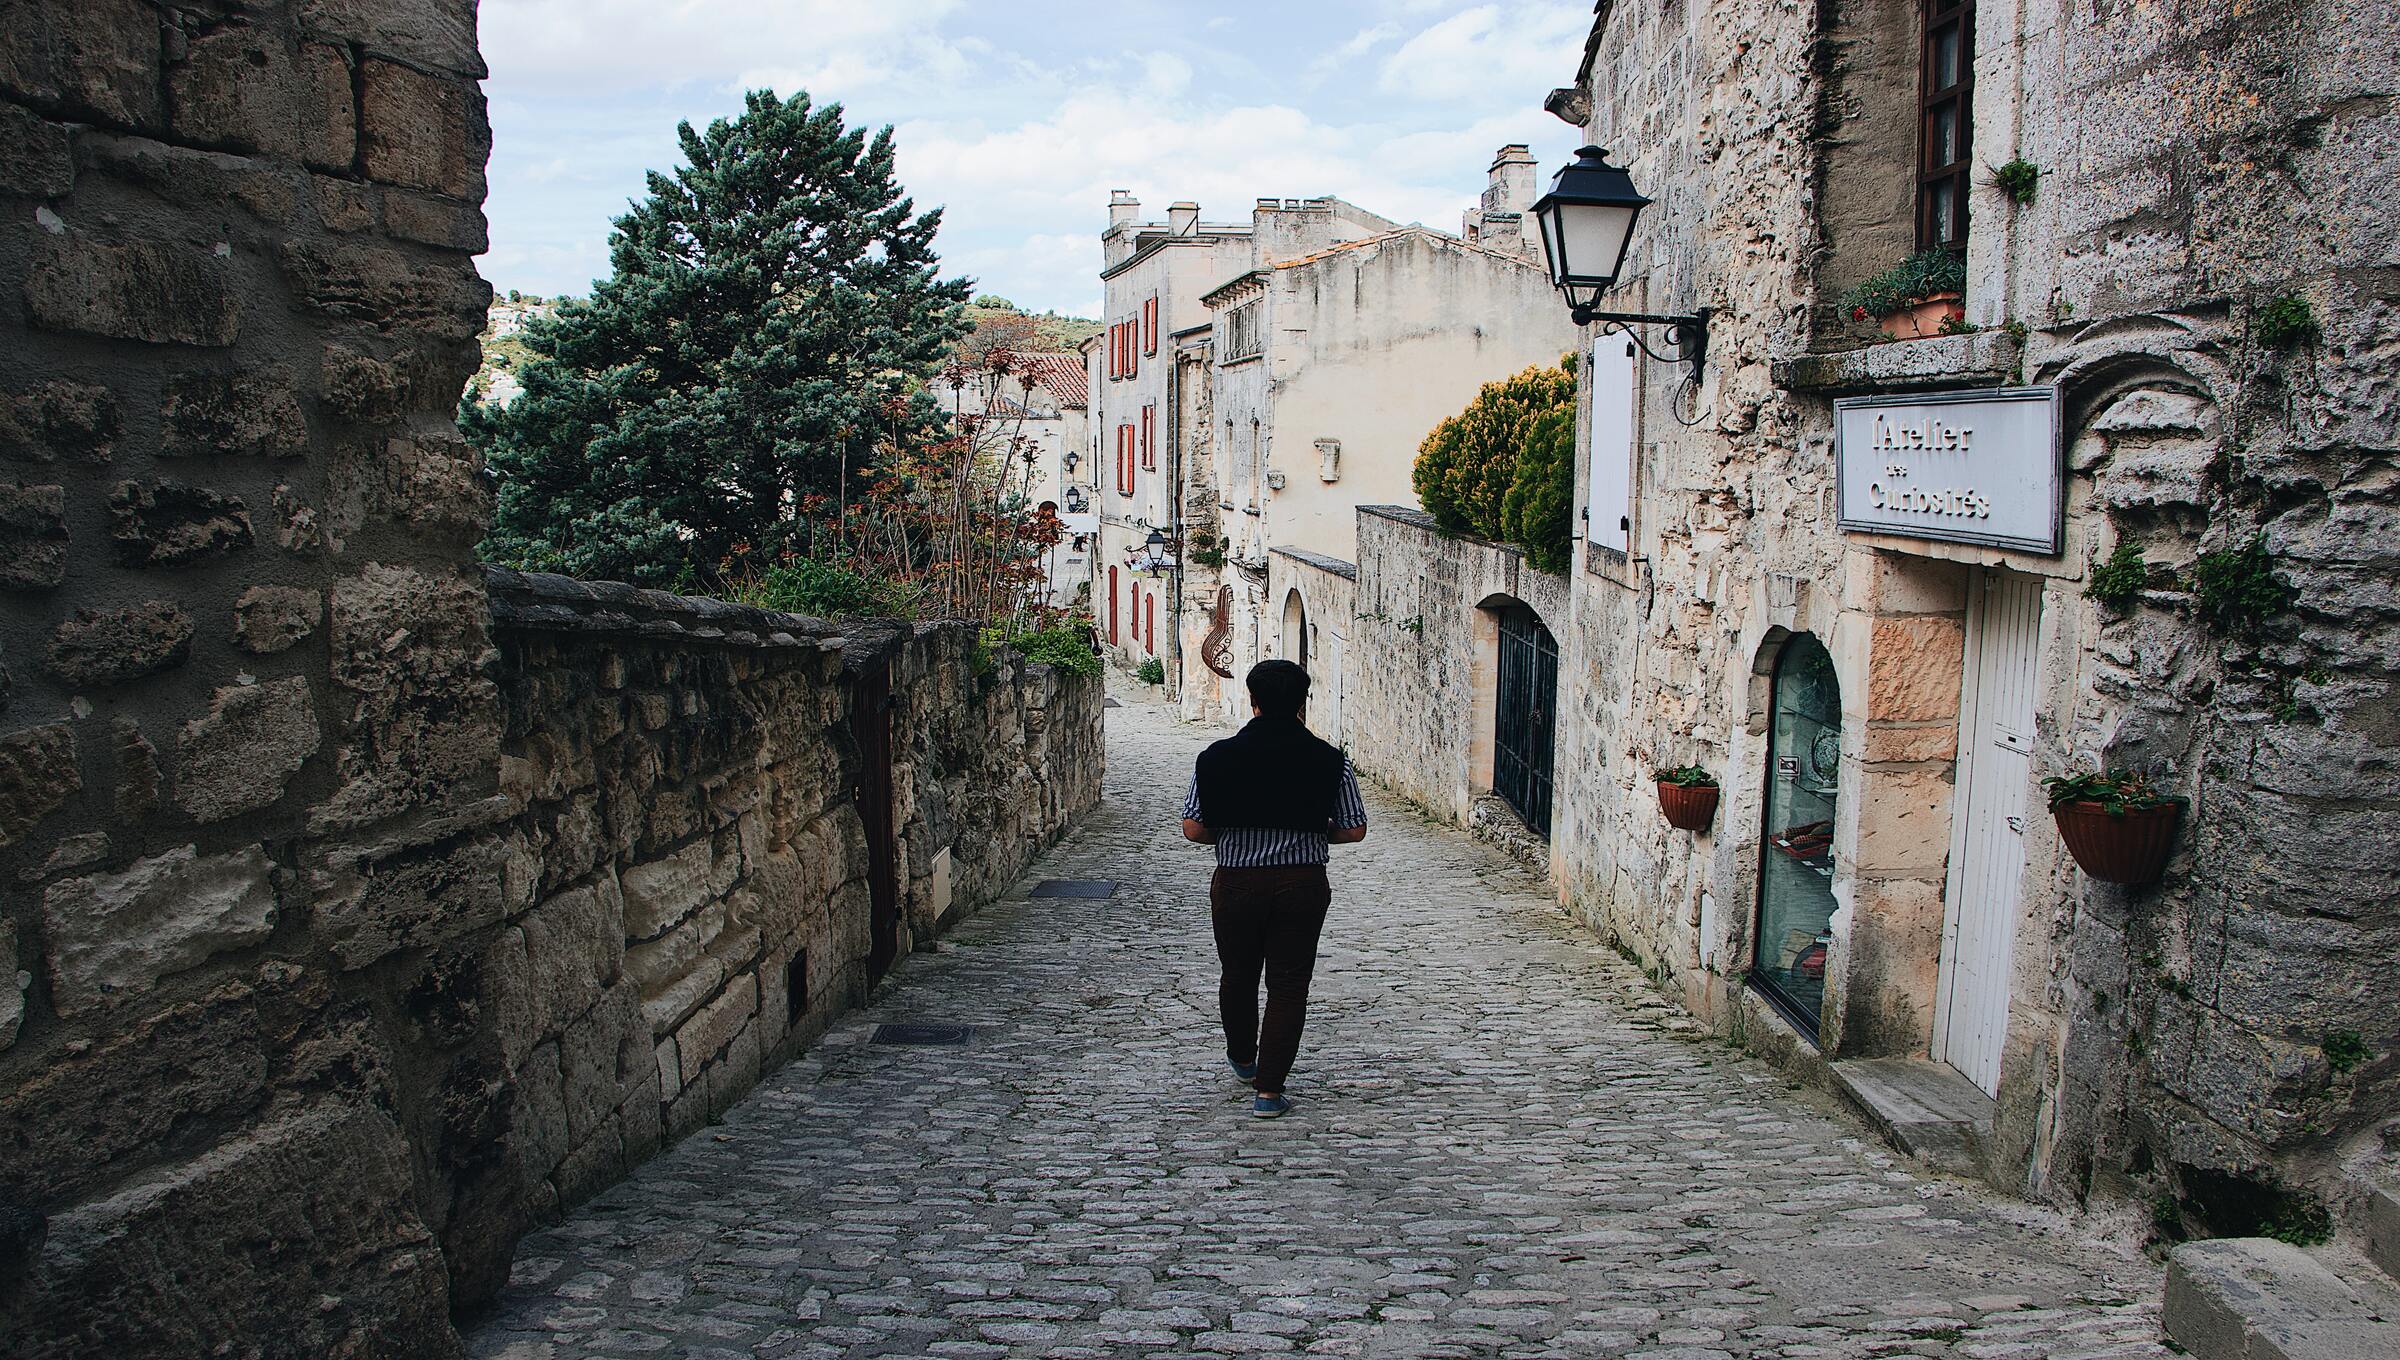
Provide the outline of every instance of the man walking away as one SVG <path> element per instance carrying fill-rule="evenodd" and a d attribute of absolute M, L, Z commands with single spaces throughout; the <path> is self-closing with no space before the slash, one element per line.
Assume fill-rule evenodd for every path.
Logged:
<path fill-rule="evenodd" d="M 1239 734 L 1212 744 L 1199 757 L 1183 811 L 1183 833 L 1190 841 L 1214 845 L 1218 864 L 1211 881 L 1212 919 L 1221 964 L 1220 1005 L 1229 1065 L 1238 1077 L 1254 1086 L 1253 1115 L 1277 1118 L 1291 1109 L 1283 1087 L 1297 1053 L 1318 940 L 1330 902 L 1329 845 L 1363 841 L 1367 820 L 1353 770 L 1343 752 L 1310 733 L 1301 719 L 1310 683 L 1306 671 L 1288 660 L 1267 660 L 1252 668 L 1246 678 L 1254 716 Z M 1257 999 L 1263 971 L 1267 999 L 1262 1027 Z"/>

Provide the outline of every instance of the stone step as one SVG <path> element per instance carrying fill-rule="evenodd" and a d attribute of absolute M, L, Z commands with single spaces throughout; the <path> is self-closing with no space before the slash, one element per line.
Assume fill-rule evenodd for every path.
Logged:
<path fill-rule="evenodd" d="M 2378 1184 L 2369 1186 L 2363 1217 L 2365 1255 L 2370 1261 L 2396 1280 L 2400 1280 L 2400 1189 L 2390 1184 Z"/>
<path fill-rule="evenodd" d="M 2329 1252 L 2321 1256 L 2270 1238 L 2229 1238 L 2186 1243 L 2173 1250 L 2168 1271 L 2162 1322 L 2173 1341 L 2199 1360 L 2400 1360 L 2400 1294 L 2388 1282 L 2345 1277 L 2326 1263 L 2348 1264 Z"/>
<path fill-rule="evenodd" d="M 1953 1067 L 1926 1059 L 1875 1058 L 1842 1060 L 1829 1065 L 1838 1090 L 1896 1148 L 1951 1174 L 1972 1178 L 1983 1176 L 1985 1139 L 1996 1115 L 1996 1103 Z"/>

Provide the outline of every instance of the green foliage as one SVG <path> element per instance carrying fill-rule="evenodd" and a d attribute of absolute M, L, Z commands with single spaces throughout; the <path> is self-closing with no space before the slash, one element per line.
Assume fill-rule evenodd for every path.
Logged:
<path fill-rule="evenodd" d="M 907 589 L 875 580 L 845 566 L 797 557 L 751 576 L 724 581 L 719 591 L 724 597 L 757 607 L 827 618 L 854 615 L 913 617 L 915 601 Z"/>
<path fill-rule="evenodd" d="M 2272 349 L 2288 349 L 2321 339 L 2321 331 L 2308 298 L 2295 294 L 2284 294 L 2259 307 L 2253 319 L 2253 331 L 2260 344 Z"/>
<path fill-rule="evenodd" d="M 1190 560 L 1194 565 L 1207 568 L 1222 568 L 1228 559 L 1225 549 L 1220 546 L 1209 546 L 1194 549 L 1190 554 Z"/>
<path fill-rule="evenodd" d="M 2029 205 L 2035 201 L 2040 171 L 2036 165 L 2019 157 L 2014 158 L 1997 168 L 1994 174 L 1995 183 L 2018 205 Z"/>
<path fill-rule="evenodd" d="M 2285 1193 L 2260 1226 L 2260 1234 L 2297 1246 L 2320 1245 L 2332 1240 L 2333 1224 L 2330 1210 L 2320 1199 L 2305 1190 Z"/>
<path fill-rule="evenodd" d="M 2052 776 L 2043 778 L 2050 808 L 2054 810 L 2069 804 L 2086 802 L 2099 804 L 2108 815 L 2120 817 L 2131 811 L 2143 811 L 2166 805 L 2182 806 L 2189 800 L 2159 790 L 2148 775 L 2123 769 L 2103 772 L 2089 772 L 2068 777 Z"/>
<path fill-rule="evenodd" d="M 1862 320 L 1888 316 L 1942 293 L 1963 293 L 1967 282 L 1963 257 L 1945 249 L 1935 248 L 1922 251 L 1849 289 L 1840 300 L 1840 306 L 1853 318 Z"/>
<path fill-rule="evenodd" d="M 2142 594 L 2147 578 L 2147 566 L 2144 549 L 2133 541 L 2120 541 L 2105 562 L 2095 564 L 2084 592 L 2088 597 L 2110 608 L 2121 609 L 2130 605 Z"/>
<path fill-rule="evenodd" d="M 2162 1237 L 2181 1238 L 2185 1228 L 2184 1214 L 2180 1204 L 2173 1194 L 2162 1190 L 2153 1196 L 2151 1204 L 2151 1217 L 2154 1230 Z"/>
<path fill-rule="evenodd" d="M 1555 368 L 1530 367 L 1513 376 L 1485 385 L 1463 412 L 1438 424 L 1421 444 L 1412 479 L 1421 504 L 1445 531 L 1470 533 L 1496 540 L 1507 538 L 1503 513 L 1510 492 L 1516 485 L 1519 460 L 1539 421 L 1556 411 L 1572 412 L 1576 386 L 1570 361 Z"/>
<path fill-rule="evenodd" d="M 2369 1058 L 2372 1054 L 2359 1031 L 2347 1029 L 2336 1029 L 2326 1033 L 2321 1044 L 2321 1049 L 2330 1067 L 2337 1074 L 2349 1071 Z"/>
<path fill-rule="evenodd" d="M 1029 663 L 1049 665 L 1080 676 L 1096 676 L 1101 672 L 1102 658 L 1094 651 L 1086 628 L 1081 626 L 1055 626 L 1006 637 L 1004 642 L 1018 650 Z"/>
<path fill-rule="evenodd" d="M 1654 775 L 1655 782 L 1672 784 L 1681 787 L 1717 787 L 1718 780 L 1704 768 L 1693 764 L 1657 770 Z"/>
<path fill-rule="evenodd" d="M 2260 534 L 2239 547 L 2202 554 L 2197 561 L 2193 582 L 2203 623 L 2222 636 L 2254 635 L 2265 622 L 2289 607 L 2296 593 L 2273 573 L 2273 557 Z"/>
<path fill-rule="evenodd" d="M 505 408 L 465 408 L 461 428 L 485 453 L 499 484 L 487 559 L 507 564 L 657 584 L 689 570 L 710 583 L 743 545 L 765 561 L 808 550 L 804 497 L 837 492 L 846 461 L 854 470 L 881 440 L 903 444 L 933 432 L 940 417 L 921 385 L 967 328 L 960 314 L 969 284 L 937 278 L 938 211 L 919 214 L 895 178 L 892 133 L 846 129 L 840 107 L 753 91 L 740 118 L 678 128 L 684 165 L 648 177 L 648 194 L 614 224 L 610 275 L 591 296 L 527 327 L 522 395 Z"/>
<path fill-rule="evenodd" d="M 1575 422 L 1571 406 L 1551 410 L 1535 420 L 1518 457 L 1515 476 L 1500 509 L 1502 536 L 1525 549 L 1529 563 L 1538 570 L 1563 574 L 1572 562 Z"/>
<path fill-rule="evenodd" d="M 1137 667 L 1135 673 L 1137 679 L 1144 684 L 1162 685 L 1165 677 L 1163 663 L 1160 658 L 1150 657 L 1144 659 Z"/>

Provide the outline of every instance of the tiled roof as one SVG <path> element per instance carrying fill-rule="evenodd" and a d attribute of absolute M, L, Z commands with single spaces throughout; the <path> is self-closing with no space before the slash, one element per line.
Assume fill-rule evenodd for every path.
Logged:
<path fill-rule="evenodd" d="M 1047 388 L 1062 407 L 1084 408 L 1088 405 L 1087 371 L 1084 357 L 1080 354 L 1051 352 L 1043 353 L 1012 352 L 1011 357 L 1019 367 L 1020 376 L 1029 385 L 1037 383 Z"/>

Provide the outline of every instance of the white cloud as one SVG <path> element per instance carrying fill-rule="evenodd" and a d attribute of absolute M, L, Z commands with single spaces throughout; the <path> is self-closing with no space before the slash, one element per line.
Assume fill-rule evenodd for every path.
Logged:
<path fill-rule="evenodd" d="M 482 47 L 497 85 L 516 93 L 544 90 L 586 96 L 621 90 L 701 82 L 723 86 L 770 83 L 793 88 L 763 77 L 811 75 L 821 84 L 939 74 L 958 60 L 955 50 L 935 36 L 942 21 L 962 7 L 959 0 L 560 0 L 483 0 L 479 18 Z"/>
<path fill-rule="evenodd" d="M 1582 41 L 1590 29 L 1590 6 L 1561 0 L 1534 0 L 1530 2 L 1479 5 L 1444 18 L 1408 40 L 1384 62 L 1379 83 L 1386 93 L 1422 99 L 1481 100 L 1503 90 L 1537 103 L 1544 92 L 1570 81 L 1580 61 Z"/>

